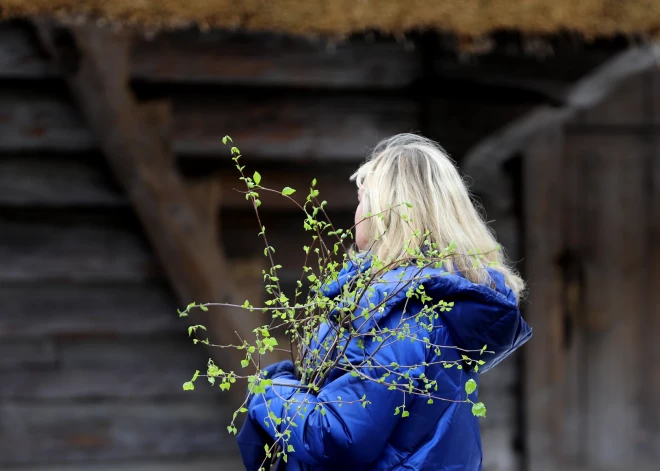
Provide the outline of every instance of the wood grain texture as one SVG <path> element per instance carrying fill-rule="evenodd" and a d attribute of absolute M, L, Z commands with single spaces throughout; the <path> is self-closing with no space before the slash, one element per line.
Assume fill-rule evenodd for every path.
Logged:
<path fill-rule="evenodd" d="M 39 223 L 25 223 L 6 220 L 0 220 L 0 258 L 4 261 L 0 266 L 0 281 L 25 281 L 56 280 L 74 282 L 113 281 L 140 281 L 162 277 L 162 270 L 145 242 L 139 234 L 120 226 L 78 225 Z"/>
<path fill-rule="evenodd" d="M 14 372 L 31 368 L 43 369 L 54 366 L 56 360 L 56 356 L 54 343 L 50 340 L 35 340 L 31 341 L 24 339 L 11 338 L 0 340 L 0 377 L 7 372 Z"/>
<path fill-rule="evenodd" d="M 363 39 L 336 42 L 320 39 L 315 40 L 271 34 L 247 34 L 218 31 L 203 33 L 197 30 L 160 33 L 154 38 L 138 37 L 131 49 L 130 74 L 133 79 L 148 82 L 193 83 L 233 85 L 303 87 L 352 88 L 395 88 L 408 86 L 421 75 L 421 62 L 417 51 L 407 45 L 391 40 L 367 41 Z M 39 79 L 58 76 L 59 72 L 46 58 L 30 28 L 17 22 L 0 24 L 0 78 Z"/>
<path fill-rule="evenodd" d="M 643 412 L 639 405 L 644 383 L 644 361 L 640 347 L 644 306 L 645 283 L 650 274 L 648 250 L 645 246 L 647 213 L 645 201 L 649 196 L 646 192 L 644 162 L 650 149 L 644 138 L 633 135 L 607 136 L 580 137 L 579 148 L 574 155 L 584 162 L 583 188 L 585 201 L 583 216 L 584 220 L 585 282 L 586 289 L 584 326 L 586 338 L 587 362 L 582 378 L 583 394 L 587 394 L 587 415 L 585 448 L 587 463 L 596 468 L 611 466 L 624 466 L 630 463 L 651 464 L 653 457 L 644 454 L 640 448 L 640 423 Z"/>
<path fill-rule="evenodd" d="M 228 262 L 217 240 L 217 226 L 213 216 L 219 203 L 219 185 L 208 185 L 208 195 L 191 192 L 177 171 L 169 137 L 170 121 L 170 106 L 164 102 L 141 106 L 130 91 L 128 81 L 128 37 L 86 25 L 69 29 L 39 22 L 36 26 L 42 43 L 49 52 L 63 73 L 76 102 L 94 134 L 115 176 L 131 201 L 143 228 L 181 304 L 200 299 L 211 299 L 226 303 L 242 304 L 245 298 L 235 280 L 230 275 Z M 265 321 L 255 316 L 232 316 L 225 319 L 225 324 L 207 322 L 214 343 L 231 344 L 236 335 L 249 341 L 254 337 L 253 330 Z M 236 364 L 244 357 L 232 348 L 215 358 L 218 365 Z"/>
<path fill-rule="evenodd" d="M 227 433 L 226 427 L 229 411 L 221 401 L 199 399 L 195 401 L 158 403 L 147 402 L 86 404 L 82 403 L 53 405 L 41 403 L 0 403 L 0 463 L 4 467 L 9 465 L 84 462 L 90 463 L 139 459 L 179 459 L 194 456 L 224 456 L 235 453 L 234 438 Z"/>
<path fill-rule="evenodd" d="M 151 459 L 147 460 L 142 459 L 119 462 L 94 463 L 94 471 L 180 471 L 184 469 L 188 471 L 237 471 L 244 471 L 244 467 L 240 457 L 232 455 L 227 456 L 215 457 L 174 459 L 168 458 L 159 461 Z M 87 471 L 91 468 L 88 462 L 80 464 L 46 464 L 27 466 L 22 465 L 16 466 L 6 466 L 2 468 L 6 471 Z"/>
<path fill-rule="evenodd" d="M 114 180 L 113 176 L 100 156 L 71 158 L 43 155 L 43 156 L 0 157 L 0 206 L 15 207 L 56 207 L 83 208 L 87 207 L 106 208 L 128 208 L 130 203 Z M 287 186 L 298 190 L 292 197 L 300 204 L 304 204 L 312 179 L 317 179 L 317 188 L 321 193 L 321 197 L 329 202 L 329 209 L 354 210 L 357 200 L 355 184 L 348 179 L 351 169 L 329 173 L 326 169 L 311 166 L 299 169 L 284 168 L 265 171 L 258 167 L 262 176 L 262 186 L 279 191 Z M 220 183 L 221 189 L 220 199 L 222 207 L 253 212 L 252 206 L 244 197 L 245 186 L 236 170 L 230 169 L 187 180 L 191 189 L 212 179 Z M 262 211 L 279 210 L 297 210 L 296 206 L 285 197 L 262 190 Z"/>
<path fill-rule="evenodd" d="M 174 93 L 169 97 L 172 103 L 172 148 L 179 155 L 196 155 L 229 160 L 229 148 L 221 143 L 223 135 L 231 135 L 243 154 L 255 159 L 312 160 L 342 159 L 355 162 L 362 160 L 380 139 L 401 132 L 420 130 L 419 105 L 409 99 L 392 97 L 387 99 L 365 96 L 339 96 L 292 93 L 244 96 L 233 94 L 211 94 L 201 91 L 195 92 Z M 39 91 L 10 91 L 6 89 L 0 93 L 0 152 L 88 152 L 98 148 L 98 143 L 71 102 L 61 92 Z"/>
<path fill-rule="evenodd" d="M 561 292 L 561 273 L 558 262 L 563 246 L 561 205 L 557 204 L 562 190 L 561 156 L 563 151 L 563 131 L 560 125 L 546 129 L 525 152 L 523 167 L 524 189 L 524 213 L 526 229 L 525 254 L 525 272 L 530 292 L 528 303 L 525 308 L 525 314 L 534 331 L 534 340 L 524 347 L 526 356 L 525 373 L 525 412 L 530 469 L 537 471 L 556 471 L 560 455 L 559 442 L 561 435 L 561 403 L 564 370 L 563 333 L 562 329 L 563 311 Z"/>
<path fill-rule="evenodd" d="M 65 282 L 42 284 L 10 284 L 5 282 L 0 289 L 0 334 L 3 344 L 10 338 L 34 338 L 54 336 L 69 336 L 139 335 L 143 334 L 156 335 L 185 332 L 186 323 L 176 315 L 178 304 L 165 285 L 157 283 L 139 284 L 80 284 Z"/>
<path fill-rule="evenodd" d="M 562 465 L 577 465 L 586 463 L 584 440 L 586 436 L 587 416 L 587 397 L 584 393 L 584 377 L 589 356 L 584 330 L 586 289 L 584 275 L 585 255 L 589 241 L 584 238 L 585 216 L 584 177 L 588 167 L 580 155 L 584 147 L 580 143 L 582 136 L 567 133 L 565 140 L 565 150 L 560 158 L 564 174 L 560 204 L 563 212 L 562 226 L 564 245 L 564 251 L 561 258 L 564 340 L 563 344 L 566 356 L 565 371 L 565 384 L 562 398 L 564 404 L 562 438 Z"/>
<path fill-rule="evenodd" d="M 200 345 L 195 347 L 185 332 L 190 321 L 182 321 L 178 333 L 171 336 L 116 337 L 109 339 L 102 337 L 61 337 L 55 342 L 51 342 L 50 356 L 36 355 L 41 342 L 24 340 L 20 344 L 25 352 L 29 346 L 34 352 L 33 359 L 23 352 L 11 369 L 0 368 L 0 382 L 4 385 L 0 390 L 0 399 L 22 401 L 57 400 L 64 401 L 87 400 L 124 400 L 153 399 L 184 400 L 192 398 L 192 394 L 182 390 L 183 382 L 188 381 L 196 370 L 205 371 L 209 352 Z M 193 397 L 212 394 L 224 396 L 219 389 L 201 379 Z M 18 343 L 14 341 L 14 352 L 19 354 Z M 54 313 L 54 315 L 67 315 L 64 313 Z M 38 363 L 30 359 L 42 361 Z"/>

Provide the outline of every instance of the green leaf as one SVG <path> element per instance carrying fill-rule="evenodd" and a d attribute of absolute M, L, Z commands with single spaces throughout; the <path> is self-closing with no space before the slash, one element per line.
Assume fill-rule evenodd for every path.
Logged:
<path fill-rule="evenodd" d="M 245 368 L 249 365 L 249 361 L 247 359 L 243 359 L 242 361 L 241 359 L 241 365 L 244 369 Z"/>
<path fill-rule="evenodd" d="M 411 203 L 407 202 L 404 202 L 404 203 L 408 208 L 412 208 L 413 207 Z"/>
<path fill-rule="evenodd" d="M 183 390 L 185 391 L 190 390 L 194 390 L 194 384 L 190 381 L 183 383 Z"/>
<path fill-rule="evenodd" d="M 222 141 L 225 146 L 229 140 L 230 143 L 231 142 L 233 142 L 231 137 L 228 135 L 227 135 L 223 137 Z"/>
<path fill-rule="evenodd" d="M 486 415 L 486 409 L 485 405 L 481 402 L 473 404 L 472 408 L 472 412 L 474 416 L 481 417 L 485 417 Z"/>
<path fill-rule="evenodd" d="M 261 176 L 258 171 L 257 173 L 255 170 L 253 177 L 253 180 L 256 185 L 259 185 L 261 180 Z"/>
<path fill-rule="evenodd" d="M 465 391 L 466 391 L 468 395 L 473 393 L 476 389 L 477 388 L 477 384 L 473 379 L 469 379 L 465 385 Z"/>
<path fill-rule="evenodd" d="M 408 411 L 406 410 L 405 409 L 402 413 L 402 418 L 405 418 L 409 416 L 410 415 Z"/>
<path fill-rule="evenodd" d="M 282 191 L 282 195 L 287 196 L 292 194 L 295 193 L 296 190 L 289 187 L 285 187 Z"/>
<path fill-rule="evenodd" d="M 294 448 L 290 443 L 287 447 L 287 452 L 294 452 L 295 450 Z"/>
<path fill-rule="evenodd" d="M 312 182 L 311 186 L 314 187 L 316 186 L 317 182 L 316 178 L 315 177 L 312 181 Z"/>

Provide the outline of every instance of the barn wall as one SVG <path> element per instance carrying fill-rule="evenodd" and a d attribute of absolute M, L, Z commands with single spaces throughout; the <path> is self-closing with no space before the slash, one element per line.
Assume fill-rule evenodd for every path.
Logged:
<path fill-rule="evenodd" d="M 233 439 L 225 432 L 232 405 L 218 392 L 204 387 L 184 395 L 180 386 L 207 359 L 207 353 L 191 345 L 175 312 L 179 306 L 127 200 L 115 182 L 91 134 L 54 69 L 42 53 L 28 24 L 0 24 L 0 260 L 0 466 L 30 469 L 185 469 L 238 469 Z M 482 69 L 444 53 L 438 41 L 422 39 L 399 44 L 391 40 L 360 38 L 338 45 L 263 35 L 177 33 L 138 41 L 132 52 L 133 89 L 141 100 L 168 98 L 173 110 L 172 141 L 181 171 L 192 181 L 214 174 L 222 177 L 221 241 L 236 266 L 260 251 L 257 225 L 243 198 L 231 189 L 240 185 L 221 137 L 229 133 L 243 153 L 248 169 L 259 169 L 265 185 L 304 189 L 315 176 L 334 222 L 345 228 L 352 223 L 356 190 L 347 178 L 380 138 L 405 131 L 420 131 L 440 141 L 458 160 L 475 141 L 537 104 L 540 94 L 555 93 L 574 78 L 567 73 L 539 80 L 529 62 L 503 56 L 482 62 Z M 482 378 L 479 397 L 489 406 L 489 416 L 482 424 L 486 471 L 517 470 L 520 460 L 518 404 L 520 395 L 517 361 L 513 358 Z M 277 198 L 265 198 L 263 221 L 284 267 L 283 282 L 290 289 L 302 263 L 306 235 L 290 205 Z M 518 252 L 515 214 L 495 227 L 516 260 Z M 507 83 L 507 59 L 523 72 L 524 82 Z M 530 91 L 513 95 L 506 91 L 523 83 Z M 499 88 L 482 82 L 486 69 Z M 254 286 L 254 272 L 237 275 Z M 576 68 L 602 59 L 574 60 Z"/>
<path fill-rule="evenodd" d="M 530 318 L 539 335 L 526 348 L 527 419 L 531 433 L 526 437 L 531 469 L 607 470 L 656 469 L 660 450 L 660 424 L 654 405 L 660 392 L 658 368 L 660 328 L 657 295 L 660 286 L 656 260 L 660 209 L 658 167 L 660 72 L 654 69 L 630 77 L 601 104 L 583 111 L 569 121 L 546 131 L 524 156 L 526 184 L 526 272 L 531 284 Z"/>

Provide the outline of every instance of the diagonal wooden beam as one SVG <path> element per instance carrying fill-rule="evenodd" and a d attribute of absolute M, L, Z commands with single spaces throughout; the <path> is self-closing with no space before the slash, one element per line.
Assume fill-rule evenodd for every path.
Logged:
<path fill-rule="evenodd" d="M 126 192 L 182 304 L 192 302 L 222 302 L 242 304 L 245 299 L 235 285 L 233 277 L 234 267 L 230 266 L 218 242 L 215 218 L 219 193 L 217 185 L 211 184 L 192 191 L 177 171 L 168 137 L 169 109 L 165 102 L 144 106 L 137 102 L 129 87 L 128 66 L 129 37 L 91 26 L 62 27 L 48 23 L 37 23 L 37 31 L 45 48 L 60 68 L 78 105 L 95 135 L 114 173 Z M 264 317 L 256 313 L 229 313 L 215 310 L 213 320 L 206 318 L 212 341 L 224 344 L 240 344 L 238 336 L 244 339 L 253 338 L 252 330 L 264 322 Z M 238 364 L 243 355 L 233 349 L 226 349 L 216 361 L 228 370 Z M 219 317 L 215 312 L 227 314 Z"/>

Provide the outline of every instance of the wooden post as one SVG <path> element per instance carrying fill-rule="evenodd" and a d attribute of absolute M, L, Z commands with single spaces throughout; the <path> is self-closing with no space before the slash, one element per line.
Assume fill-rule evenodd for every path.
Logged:
<path fill-rule="evenodd" d="M 181 303 L 185 305 L 190 302 L 218 302 L 242 304 L 245 300 L 235 285 L 235 267 L 230 266 L 219 244 L 215 217 L 219 202 L 219 186 L 213 183 L 192 191 L 176 170 L 168 136 L 169 108 L 165 102 L 144 106 L 138 103 L 129 88 L 128 61 L 129 37 L 92 26 L 61 27 L 38 22 L 37 29 L 42 43 L 61 69 L 78 105 L 95 135 L 115 175 L 130 199 Z M 222 344 L 241 344 L 240 339 L 253 339 L 252 330 L 265 321 L 259 312 L 217 317 L 219 312 L 226 314 L 226 310 L 211 310 L 204 320 L 209 328 L 211 340 Z M 226 349 L 221 357 L 216 356 L 217 363 L 227 369 L 236 369 L 244 354 L 233 349 Z"/>

